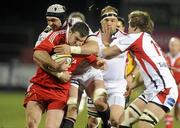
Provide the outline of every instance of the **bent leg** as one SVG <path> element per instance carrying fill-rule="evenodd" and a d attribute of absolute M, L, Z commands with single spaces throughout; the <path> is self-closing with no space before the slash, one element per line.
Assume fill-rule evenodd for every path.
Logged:
<path fill-rule="evenodd" d="M 120 128 L 122 127 L 122 128 L 126 127 L 127 128 L 131 126 L 132 124 L 136 122 L 141 115 L 144 110 L 146 103 L 142 100 L 139 98 L 138 98 L 130 104 L 125 110 L 123 117 L 123 120 L 120 125 Z"/>
<path fill-rule="evenodd" d="M 142 115 L 141 115 L 140 119 L 138 123 L 138 127 L 141 128 L 151 128 L 155 127 L 155 126 L 159 121 L 160 120 L 164 117 L 165 113 L 165 111 L 159 106 L 153 103 L 148 103 L 146 106 L 146 107 Z"/>

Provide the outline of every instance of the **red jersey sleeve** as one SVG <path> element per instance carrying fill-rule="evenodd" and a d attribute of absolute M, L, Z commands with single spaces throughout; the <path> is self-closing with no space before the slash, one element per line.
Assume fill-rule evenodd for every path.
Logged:
<path fill-rule="evenodd" d="M 48 37 L 44 39 L 41 43 L 34 48 L 34 50 L 44 50 L 48 52 L 49 53 L 53 51 L 54 46 L 60 44 L 64 44 L 65 42 L 65 31 L 61 30 L 61 31 L 52 32 Z"/>

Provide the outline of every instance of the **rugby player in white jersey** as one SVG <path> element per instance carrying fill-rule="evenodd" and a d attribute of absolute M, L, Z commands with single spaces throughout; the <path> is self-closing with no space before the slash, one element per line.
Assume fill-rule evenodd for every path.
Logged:
<path fill-rule="evenodd" d="M 109 107 L 106 101 L 107 93 L 104 87 L 104 83 L 102 75 L 102 72 L 98 69 L 92 68 L 94 67 L 89 67 L 89 64 L 85 64 L 83 65 L 82 65 L 80 70 L 78 70 L 78 73 L 74 73 L 72 77 L 71 84 L 70 97 L 68 103 L 68 107 L 66 116 L 61 127 L 64 128 L 69 128 L 73 127 L 74 124 L 77 117 L 79 103 L 78 100 L 78 89 L 80 85 L 82 85 L 81 87 L 85 88 L 85 89 L 87 93 L 93 100 L 95 104 L 96 108 L 101 115 L 99 116 L 102 118 L 104 126 L 107 128 L 109 127 L 108 120 L 109 120 L 110 112 Z M 93 35 L 90 34 L 86 40 L 84 41 L 87 43 L 81 42 L 75 42 L 75 44 L 69 44 L 59 45 L 55 47 L 54 51 L 58 54 L 81 54 L 85 55 L 96 54 L 99 52 L 99 48 L 97 42 L 97 38 Z M 79 75 L 79 74 L 83 73 L 83 75 Z"/>
<path fill-rule="evenodd" d="M 142 77 L 144 81 L 145 89 L 141 95 L 137 99 L 133 101 L 125 111 L 124 121 L 122 122 L 120 128 L 128 128 L 133 123 L 139 119 L 138 128 L 152 128 L 163 118 L 165 114 L 173 108 L 177 100 L 178 94 L 177 86 L 173 77 L 167 65 L 165 58 L 164 58 L 160 48 L 154 40 L 149 33 L 152 33 L 153 23 L 148 13 L 141 11 L 134 11 L 129 14 L 129 26 L 128 30 L 130 34 L 123 38 L 119 38 L 113 41 L 117 44 L 111 47 L 110 47 L 103 50 L 103 56 L 106 58 L 112 58 L 118 55 L 127 50 L 131 50 L 135 58 L 137 63 L 140 68 L 140 72 Z"/>
<path fill-rule="evenodd" d="M 112 127 L 117 127 L 120 122 L 121 115 L 123 114 L 125 106 L 125 98 L 124 94 L 126 90 L 127 82 L 125 78 L 125 71 L 127 55 L 127 52 L 124 53 L 113 58 L 108 60 L 106 59 L 104 60 L 106 64 L 107 68 L 103 71 L 103 77 L 108 94 L 108 103 L 110 107 L 110 120 Z M 100 30 L 96 32 L 96 34 L 98 38 L 98 42 L 100 49 L 100 56 L 101 58 L 101 53 L 104 48 L 111 46 L 113 46 L 112 41 L 117 38 L 125 35 L 125 33 L 117 29 L 118 21 L 118 10 L 115 8 L 111 6 L 107 6 L 102 9 L 101 14 L 101 19 L 100 24 L 101 22 L 101 28 Z M 98 126 L 99 119 L 97 118 L 98 114 L 95 109 L 92 101 L 89 97 L 87 101 L 87 102 L 89 118 L 87 127 L 90 128 L 97 128 Z"/>

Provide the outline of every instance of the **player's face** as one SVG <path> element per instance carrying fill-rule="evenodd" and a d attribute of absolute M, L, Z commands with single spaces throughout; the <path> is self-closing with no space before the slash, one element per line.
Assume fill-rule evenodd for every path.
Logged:
<path fill-rule="evenodd" d="M 68 44 L 74 46 L 79 46 L 83 45 L 84 42 L 87 37 L 88 36 L 82 37 L 80 36 L 79 32 L 74 32 L 73 34 L 70 30 L 68 36 Z"/>
<path fill-rule="evenodd" d="M 173 56 L 177 55 L 180 51 L 180 40 L 176 39 L 177 38 L 172 38 L 169 43 L 169 48 L 170 52 Z"/>
<path fill-rule="evenodd" d="M 119 22 L 118 20 L 117 25 L 117 29 L 121 31 L 124 31 L 125 29 L 125 28 L 120 20 Z"/>
<path fill-rule="evenodd" d="M 118 19 L 115 17 L 112 18 L 107 18 L 102 21 L 101 24 L 103 30 L 107 28 L 109 28 L 112 34 L 113 33 L 116 31 Z"/>
<path fill-rule="evenodd" d="M 51 27 L 53 31 L 55 31 L 59 30 L 62 25 L 61 20 L 59 18 L 55 17 L 51 17 L 47 16 L 46 18 L 47 20 L 47 24 Z"/>

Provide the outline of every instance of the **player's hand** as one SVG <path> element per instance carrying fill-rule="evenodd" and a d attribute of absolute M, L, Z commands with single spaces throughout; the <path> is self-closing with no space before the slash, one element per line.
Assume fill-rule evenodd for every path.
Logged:
<path fill-rule="evenodd" d="M 58 54 L 71 54 L 71 50 L 69 45 L 65 44 L 61 45 L 56 45 L 54 48 L 54 52 Z"/>
<path fill-rule="evenodd" d="M 61 61 L 56 63 L 55 70 L 58 72 L 67 71 L 70 66 L 66 61 L 65 59 Z"/>
<path fill-rule="evenodd" d="M 62 82 L 66 83 L 66 82 L 70 81 L 71 77 L 71 72 L 65 71 L 64 72 L 58 73 L 57 74 L 58 79 Z"/>
<path fill-rule="evenodd" d="M 97 57 L 97 60 L 94 66 L 94 67 L 98 69 L 105 70 L 107 69 L 107 65 L 104 59 L 99 57 Z"/>
<path fill-rule="evenodd" d="M 109 44 L 111 36 L 111 28 L 107 26 L 107 27 L 104 28 L 103 31 L 102 35 L 100 36 L 102 36 L 102 40 L 105 46 L 109 46 Z"/>
<path fill-rule="evenodd" d="M 132 87 L 128 86 L 127 85 L 126 92 L 124 94 L 125 98 L 126 97 L 130 96 L 133 89 Z"/>
<path fill-rule="evenodd" d="M 80 75 L 84 73 L 85 72 L 90 68 L 91 64 L 85 59 L 86 60 L 82 60 L 82 61 L 73 72 L 73 75 Z"/>

